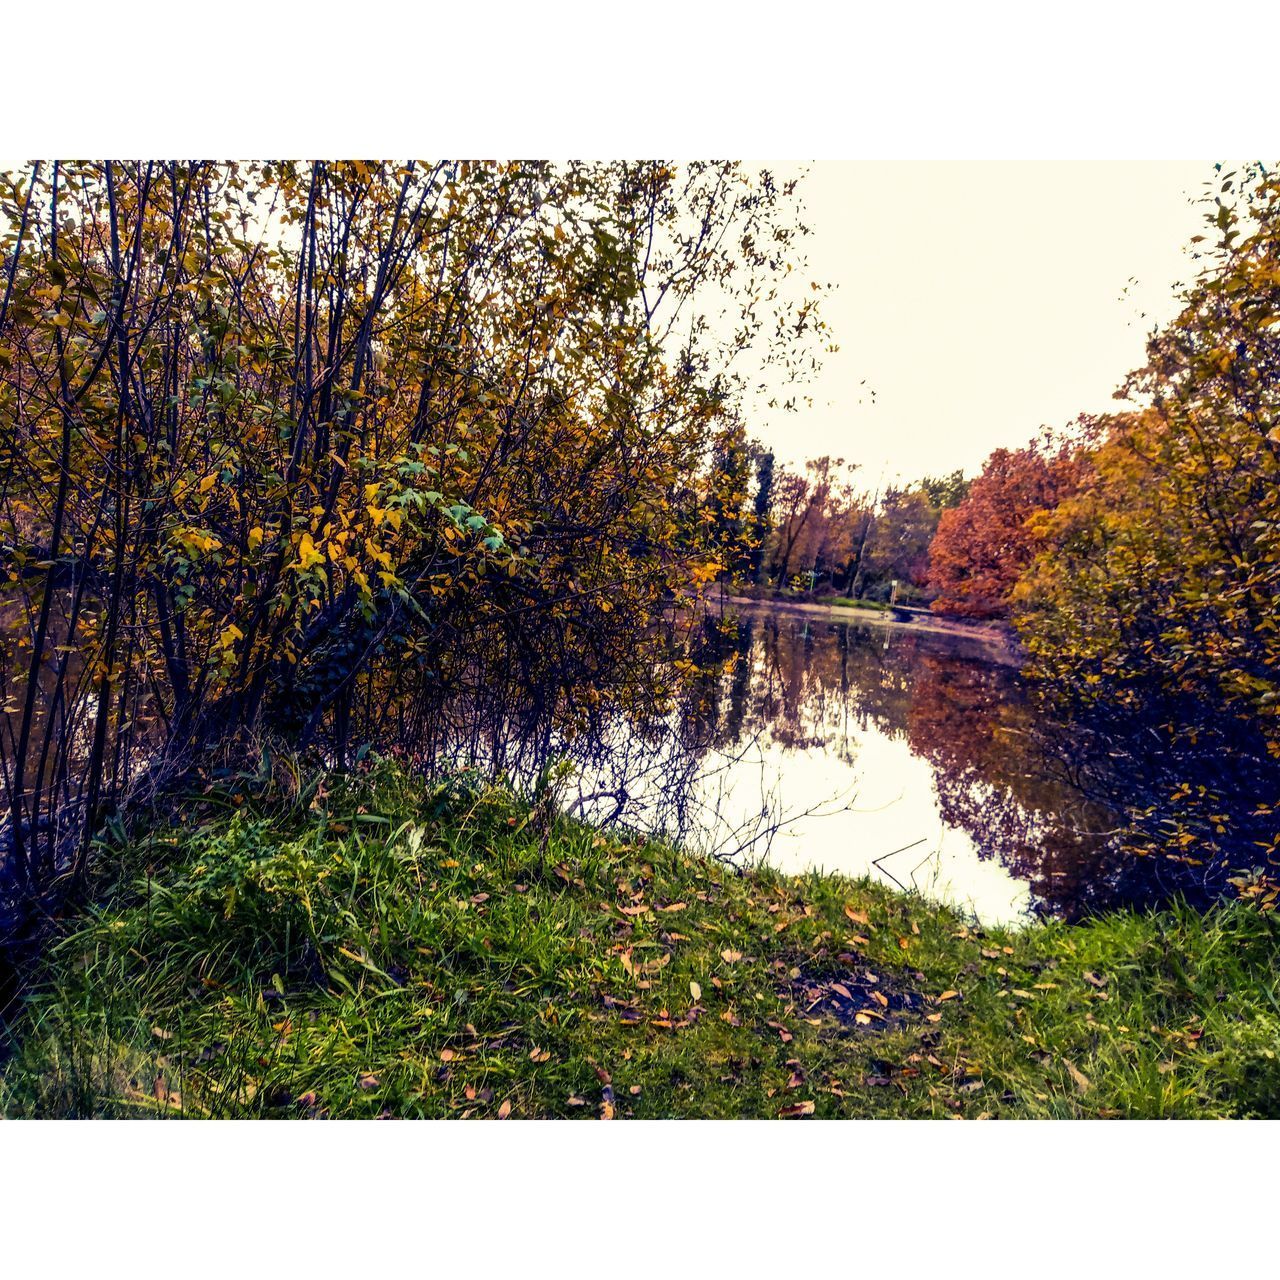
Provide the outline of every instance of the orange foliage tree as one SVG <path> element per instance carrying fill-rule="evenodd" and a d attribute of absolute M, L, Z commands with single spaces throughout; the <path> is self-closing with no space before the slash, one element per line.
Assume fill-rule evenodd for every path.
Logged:
<path fill-rule="evenodd" d="M 1079 465 L 1070 446 L 1045 437 L 1020 450 L 998 449 L 991 454 L 979 476 L 973 481 L 963 501 L 943 513 L 929 551 L 929 581 L 938 594 L 931 607 L 940 614 L 977 619 L 1001 619 L 1009 616 L 1012 593 L 1019 576 L 1034 554 L 1037 536 L 1028 521 L 1039 511 L 1053 507 L 1078 485 Z"/>

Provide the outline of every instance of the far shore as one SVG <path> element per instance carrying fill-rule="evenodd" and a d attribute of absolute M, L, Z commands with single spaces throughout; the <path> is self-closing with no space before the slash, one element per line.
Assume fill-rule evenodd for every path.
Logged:
<path fill-rule="evenodd" d="M 719 598 L 724 604 L 742 608 L 783 611 L 819 617 L 834 621 L 889 627 L 903 630 L 961 637 L 981 642 L 991 648 L 993 660 L 1020 666 L 1023 656 L 1021 645 L 1010 628 L 998 623 L 970 623 L 929 615 L 918 615 L 903 621 L 887 611 L 815 601 L 805 601 L 780 598 L 757 598 L 726 595 Z"/>

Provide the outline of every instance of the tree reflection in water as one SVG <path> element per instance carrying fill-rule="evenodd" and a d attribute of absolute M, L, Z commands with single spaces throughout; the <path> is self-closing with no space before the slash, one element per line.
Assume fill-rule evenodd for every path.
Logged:
<path fill-rule="evenodd" d="M 854 874 L 869 872 L 967 906 L 989 921 L 1031 911 L 1070 919 L 1114 905 L 1146 906 L 1180 895 L 1203 904 L 1225 887 L 1231 858 L 1213 865 L 1134 853 L 1168 818 L 1160 809 L 1164 764 L 1148 748 L 1120 750 L 1116 740 L 1053 720 L 1037 702 L 1014 661 L 983 641 L 892 626 L 838 624 L 753 608 L 719 630 L 710 625 L 694 658 L 709 671 L 688 689 L 665 734 L 618 727 L 617 736 L 578 759 L 576 811 L 674 835 L 718 856 L 764 856 L 789 871 L 817 867 Z M 1249 863 L 1248 850 L 1236 850 L 1237 865 Z"/>

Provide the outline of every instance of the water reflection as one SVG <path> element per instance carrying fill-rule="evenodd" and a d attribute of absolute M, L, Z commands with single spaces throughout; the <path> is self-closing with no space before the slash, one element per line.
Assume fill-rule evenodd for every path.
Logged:
<path fill-rule="evenodd" d="M 579 771 L 577 810 L 595 818 L 613 817 L 671 834 L 717 856 L 763 857 L 787 872 L 815 869 L 876 877 L 965 907 L 987 922 L 1014 920 L 1032 910 L 1074 917 L 1104 891 L 1120 843 L 1116 818 L 1074 783 L 1067 765 L 1042 749 L 1043 731 L 1017 667 L 983 642 L 904 627 L 837 624 L 762 609 L 747 611 L 735 628 L 708 631 L 706 659 L 718 646 L 732 650 L 733 661 L 689 692 L 670 736 L 617 739 Z"/>

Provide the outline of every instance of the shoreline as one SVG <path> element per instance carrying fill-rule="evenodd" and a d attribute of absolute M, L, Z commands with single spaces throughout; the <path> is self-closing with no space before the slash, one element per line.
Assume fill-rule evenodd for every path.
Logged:
<path fill-rule="evenodd" d="M 721 604 L 744 608 L 771 609 L 825 618 L 830 621 L 862 623 L 924 633 L 952 636 L 976 640 L 998 651 L 1000 661 L 1021 666 L 1023 657 L 1021 645 L 1011 629 L 995 624 L 965 623 L 932 616 L 904 621 L 893 617 L 891 612 L 814 602 L 767 598 L 760 599 L 730 595 L 719 597 Z"/>

